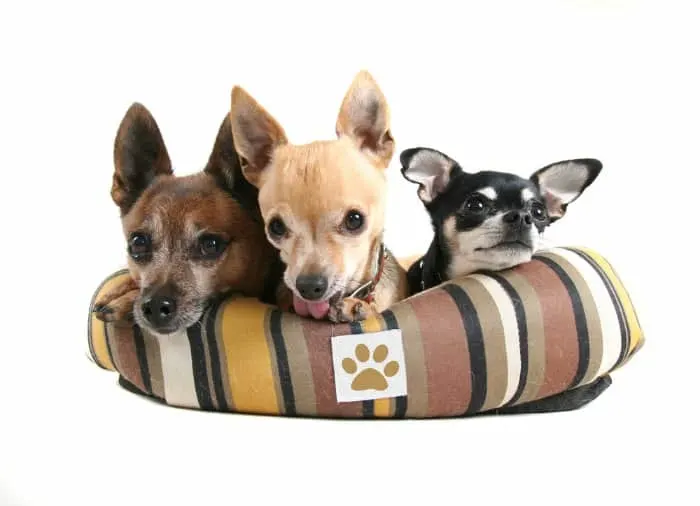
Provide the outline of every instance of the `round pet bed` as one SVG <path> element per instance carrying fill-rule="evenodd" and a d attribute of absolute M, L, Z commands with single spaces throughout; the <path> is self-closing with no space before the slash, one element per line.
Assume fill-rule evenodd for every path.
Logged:
<path fill-rule="evenodd" d="M 609 373 L 625 364 L 643 345 L 644 337 L 628 293 L 609 262 L 593 250 L 579 248 L 556 248 L 538 253 L 530 262 L 506 271 L 474 274 L 442 284 L 394 305 L 378 317 L 356 324 L 336 324 L 305 319 L 245 297 L 231 296 L 212 304 L 198 323 L 181 333 L 158 339 L 136 325 L 101 322 L 90 312 L 88 329 L 90 353 L 95 362 L 104 369 L 117 372 L 122 386 L 174 406 L 207 410 L 274 415 L 340 418 L 425 418 L 466 416 L 478 414 L 559 411 L 579 408 L 598 396 L 610 383 Z M 93 300 L 128 273 L 122 269 L 100 284 Z"/>

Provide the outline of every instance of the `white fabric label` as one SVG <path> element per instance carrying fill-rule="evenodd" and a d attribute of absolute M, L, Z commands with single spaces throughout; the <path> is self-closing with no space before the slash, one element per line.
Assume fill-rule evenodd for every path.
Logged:
<path fill-rule="evenodd" d="M 407 395 L 407 386 L 405 360 L 401 330 L 396 329 L 381 332 L 352 335 L 334 336 L 331 343 L 337 400 L 339 403 L 397 397 Z"/>

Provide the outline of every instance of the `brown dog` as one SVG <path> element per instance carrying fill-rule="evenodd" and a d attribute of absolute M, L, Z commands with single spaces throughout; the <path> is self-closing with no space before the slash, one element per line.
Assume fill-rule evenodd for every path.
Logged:
<path fill-rule="evenodd" d="M 345 96 L 336 123 L 337 139 L 300 145 L 291 144 L 277 121 L 244 90 L 237 86 L 232 89 L 231 121 L 234 141 L 241 159 L 244 176 L 259 189 L 259 202 L 269 241 L 278 249 L 285 264 L 284 281 L 292 292 L 294 310 L 300 315 L 340 322 L 364 320 L 370 313 L 382 311 L 407 295 L 406 273 L 384 246 L 382 239 L 384 226 L 387 185 L 385 172 L 394 152 L 395 144 L 390 132 L 389 108 L 383 94 L 369 73 L 359 72 Z"/>
<path fill-rule="evenodd" d="M 229 116 L 224 119 L 205 170 L 196 174 L 180 177 L 173 176 L 170 159 L 157 124 L 147 109 L 134 103 L 123 118 L 115 140 L 114 157 L 115 169 L 111 194 L 121 213 L 122 224 L 128 247 L 128 264 L 132 279 L 116 287 L 95 305 L 98 316 L 104 321 L 127 320 L 132 316 L 138 324 L 160 335 L 172 334 L 197 322 L 209 300 L 224 292 L 233 291 L 274 303 L 275 291 L 280 283 L 281 269 L 274 273 L 277 253 L 266 239 L 257 201 L 257 189 L 248 183 L 242 175 L 239 160 L 234 149 Z"/>

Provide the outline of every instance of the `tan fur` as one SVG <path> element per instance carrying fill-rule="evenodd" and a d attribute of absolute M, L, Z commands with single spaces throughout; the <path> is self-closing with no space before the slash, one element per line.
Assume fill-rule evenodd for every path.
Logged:
<path fill-rule="evenodd" d="M 284 130 L 270 114 L 246 92 L 237 86 L 232 91 L 231 121 L 234 141 L 241 159 L 245 177 L 260 189 L 259 201 L 264 220 L 268 225 L 273 218 L 282 218 L 290 234 L 279 241 L 267 234 L 269 239 L 280 251 L 281 257 L 287 267 L 283 278 L 290 289 L 295 291 L 295 282 L 299 275 L 322 274 L 329 279 L 329 291 L 346 296 L 373 278 L 372 266 L 378 254 L 384 228 L 387 184 L 384 171 L 393 156 L 394 142 L 389 129 L 389 109 L 384 96 L 372 77 L 367 72 L 359 72 L 345 96 L 336 121 L 337 139 L 298 145 L 288 143 Z M 375 303 L 370 307 L 358 307 L 358 301 L 343 302 L 339 299 L 329 318 L 340 321 L 362 319 L 370 312 L 383 310 L 406 295 L 407 289 L 404 270 L 390 254 L 375 294 Z M 364 230 L 358 234 L 343 229 L 343 220 L 350 210 L 359 211 L 365 218 Z"/>

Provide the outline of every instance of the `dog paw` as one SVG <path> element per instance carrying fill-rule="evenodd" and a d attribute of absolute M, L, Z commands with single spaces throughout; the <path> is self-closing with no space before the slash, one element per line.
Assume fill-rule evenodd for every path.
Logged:
<path fill-rule="evenodd" d="M 93 307 L 93 311 L 99 320 L 105 322 L 129 322 L 133 321 L 133 309 L 134 303 L 139 295 L 139 289 L 134 289 L 114 298 L 110 298 L 111 293 L 97 301 Z"/>
<path fill-rule="evenodd" d="M 339 302 L 331 307 L 328 317 L 331 322 L 338 323 L 346 323 L 366 320 L 373 310 L 370 304 L 362 300 L 354 298 L 347 298 L 339 300 Z"/>

